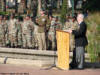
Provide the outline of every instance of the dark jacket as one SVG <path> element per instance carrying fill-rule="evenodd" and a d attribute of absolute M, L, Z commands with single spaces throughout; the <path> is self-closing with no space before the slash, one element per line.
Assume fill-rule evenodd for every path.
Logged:
<path fill-rule="evenodd" d="M 75 35 L 75 46 L 84 46 L 88 45 L 88 42 L 86 36 L 87 27 L 85 23 L 86 22 L 81 22 L 80 26 L 78 30 L 73 30 L 72 33 L 73 34 Z"/>

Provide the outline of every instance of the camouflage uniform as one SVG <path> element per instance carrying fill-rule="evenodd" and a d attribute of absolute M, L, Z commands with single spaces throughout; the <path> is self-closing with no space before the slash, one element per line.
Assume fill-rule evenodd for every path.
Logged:
<path fill-rule="evenodd" d="M 17 23 L 17 45 L 18 47 L 22 47 L 22 23 L 23 22 L 19 21 Z"/>
<path fill-rule="evenodd" d="M 4 36 L 2 37 L 4 37 L 3 40 L 4 41 L 3 46 L 7 46 L 5 45 L 9 44 L 9 40 L 8 33 L 8 20 L 3 20 L 3 26 L 2 24 L 3 32 Z"/>
<path fill-rule="evenodd" d="M 45 16 L 42 16 L 38 17 L 37 22 L 39 26 L 38 29 L 38 38 L 39 50 L 46 50 L 46 35 L 45 37 L 46 33 L 45 35 L 46 31 L 46 26 L 47 20 L 47 16 L 43 15 Z"/>
<path fill-rule="evenodd" d="M 17 20 L 15 19 L 10 19 L 9 24 L 9 38 L 11 46 L 12 47 L 17 47 Z"/>
<path fill-rule="evenodd" d="M 61 22 L 60 21 L 56 21 L 56 25 L 55 23 L 56 27 L 56 30 L 58 30 L 62 28 Z"/>
<path fill-rule="evenodd" d="M 34 36 L 35 38 L 34 33 L 34 27 L 35 23 L 31 21 L 33 20 L 30 19 L 29 21 L 31 34 L 31 40 L 32 48 L 36 47 L 35 46 L 35 41 Z"/>
<path fill-rule="evenodd" d="M 69 29 L 73 30 L 77 30 L 78 29 L 78 25 L 77 21 L 74 21 L 74 23 L 71 19 L 68 21 L 66 21 L 66 23 L 63 29 L 64 30 L 69 30 Z M 70 34 L 70 51 L 73 51 L 75 47 L 75 44 L 74 35 Z"/>
<path fill-rule="evenodd" d="M 29 26 L 31 25 L 29 20 L 25 21 L 27 20 L 25 20 L 22 25 L 22 34 L 23 42 L 23 46 L 24 48 L 28 47 L 26 48 L 31 48 L 32 46 L 32 42 L 31 29 L 33 27 Z"/>
<path fill-rule="evenodd" d="M 52 50 L 54 50 L 56 46 L 56 23 L 53 19 L 51 22 L 51 24 L 49 32 L 49 36 L 48 37 L 52 44 Z"/>
<path fill-rule="evenodd" d="M 56 30 L 62 29 L 61 28 L 61 24 L 59 20 L 57 19 L 53 20 L 55 21 L 51 21 L 50 31 L 49 35 L 51 36 L 52 48 L 52 50 L 56 50 L 57 45 L 56 42 Z"/>
<path fill-rule="evenodd" d="M 50 41 L 48 37 L 49 30 L 51 25 L 51 21 L 48 17 L 46 27 L 46 46 L 48 50 L 50 46 Z"/>
<path fill-rule="evenodd" d="M 38 48 L 38 26 L 36 25 L 34 25 L 34 33 L 33 31 L 34 37 L 34 43 L 36 48 Z"/>
<path fill-rule="evenodd" d="M 4 37 L 2 25 L 3 25 L 2 20 L 0 23 L 0 46 L 2 47 L 4 42 L 3 39 Z"/>

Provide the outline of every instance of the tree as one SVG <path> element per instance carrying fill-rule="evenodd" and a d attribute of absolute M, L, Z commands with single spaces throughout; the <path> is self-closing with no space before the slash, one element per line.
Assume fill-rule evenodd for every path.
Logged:
<path fill-rule="evenodd" d="M 66 20 L 67 7 L 67 3 L 68 1 L 67 0 L 63 0 L 63 3 L 61 11 L 61 23 L 64 24 Z"/>
<path fill-rule="evenodd" d="M 6 0 L 0 0 L 0 7 L 2 11 L 6 12 Z"/>
<path fill-rule="evenodd" d="M 21 0 L 21 1 L 18 7 L 18 12 L 21 13 L 25 13 L 26 5 L 25 4 L 25 0 Z"/>
<path fill-rule="evenodd" d="M 19 12 L 18 11 L 18 5 L 17 1 L 19 0 L 15 0 L 15 13 Z"/>
<path fill-rule="evenodd" d="M 99 5 L 100 1 L 100 0 L 84 0 L 83 4 L 84 2 L 83 7 L 84 11 L 85 10 L 89 9 L 87 10 L 94 10 L 92 11 L 96 10 L 99 10 L 100 12 L 100 3 Z"/>
<path fill-rule="evenodd" d="M 46 10 L 47 6 L 47 1 L 45 0 L 41 0 L 42 5 L 41 3 L 41 5 L 42 9 Z"/>
<path fill-rule="evenodd" d="M 41 7 L 41 0 L 38 0 L 38 15 L 40 15 Z"/>
<path fill-rule="evenodd" d="M 6 0 L 4 0 L 4 7 L 3 11 L 6 12 Z"/>
<path fill-rule="evenodd" d="M 27 1 L 29 0 L 25 0 L 25 7 L 27 10 Z"/>
<path fill-rule="evenodd" d="M 60 0 L 58 0 L 57 3 L 57 8 L 60 9 Z"/>
<path fill-rule="evenodd" d="M 38 3 L 38 1 L 36 0 L 32 0 L 31 5 L 31 10 L 33 14 L 33 18 L 34 20 L 37 15 Z"/>

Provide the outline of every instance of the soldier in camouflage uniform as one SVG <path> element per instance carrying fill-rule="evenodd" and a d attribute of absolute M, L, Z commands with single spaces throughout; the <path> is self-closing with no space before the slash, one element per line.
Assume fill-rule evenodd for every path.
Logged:
<path fill-rule="evenodd" d="M 2 25 L 3 25 L 2 18 L 1 14 L 0 17 L 0 47 L 2 47 L 4 42 L 3 41 L 3 37 L 4 37 Z"/>
<path fill-rule="evenodd" d="M 9 43 L 8 30 L 8 23 L 7 16 L 4 16 L 3 21 L 3 27 L 2 25 L 4 37 L 3 40 L 4 41 L 3 46 L 7 46 Z"/>
<path fill-rule="evenodd" d="M 55 19 L 56 30 L 58 30 L 62 28 L 61 21 L 60 23 L 59 17 L 56 16 Z"/>
<path fill-rule="evenodd" d="M 22 45 L 22 24 L 23 20 L 22 22 L 21 18 L 18 18 L 17 25 L 17 47 L 20 47 L 21 49 Z"/>
<path fill-rule="evenodd" d="M 48 37 L 48 35 L 50 28 L 51 24 L 52 16 L 49 16 L 47 20 L 46 29 L 46 39 L 47 49 L 51 48 L 50 47 L 50 41 Z"/>
<path fill-rule="evenodd" d="M 37 23 L 39 27 L 38 28 L 38 38 L 39 50 L 46 50 L 46 35 L 45 37 L 46 33 L 46 26 L 48 17 L 45 15 L 43 10 L 41 10 L 41 14 L 36 20 Z"/>
<path fill-rule="evenodd" d="M 56 46 L 56 18 L 53 17 L 51 21 L 51 24 L 48 37 L 51 42 L 52 46 L 51 44 L 51 49 L 54 50 L 55 50 Z"/>
<path fill-rule="evenodd" d="M 71 29 L 74 30 L 78 30 L 79 26 L 78 27 L 78 22 L 77 22 L 75 17 L 73 17 L 72 20 L 71 24 L 72 23 Z M 74 35 L 71 34 L 71 35 L 70 39 L 71 37 L 70 44 L 71 48 L 70 46 L 71 50 L 72 51 L 73 51 L 75 47 L 75 42 Z M 72 46 L 71 47 L 71 45 L 72 45 Z"/>
<path fill-rule="evenodd" d="M 23 47 L 26 48 L 32 48 L 32 40 L 31 31 L 32 31 L 34 27 L 32 26 L 32 22 L 30 21 L 30 17 L 28 16 L 27 15 L 25 19 L 24 17 L 24 21 L 22 25 L 22 33 L 23 43 Z"/>
<path fill-rule="evenodd" d="M 35 37 L 34 39 L 35 35 L 34 37 L 34 31 L 35 27 L 34 29 L 35 25 L 35 24 L 32 20 L 32 18 L 30 18 L 29 23 L 30 21 L 30 25 L 31 29 L 30 27 L 31 34 L 31 38 L 32 48 L 35 48 L 36 44 L 35 41 Z"/>
<path fill-rule="evenodd" d="M 77 30 L 78 28 L 78 23 L 75 18 L 75 17 L 71 18 L 67 18 L 69 19 L 67 20 L 65 25 L 63 29 L 64 30 L 68 30 L 72 29 L 73 30 Z M 74 35 L 70 34 L 70 51 L 73 51 L 75 47 L 75 44 Z"/>
<path fill-rule="evenodd" d="M 51 24 L 52 27 L 53 25 L 53 30 L 52 41 L 52 50 L 57 50 L 57 46 L 56 35 L 56 30 L 60 30 L 62 27 L 61 22 L 60 22 L 58 17 L 56 15 L 54 24 L 54 26 L 51 21 L 52 26 Z"/>
<path fill-rule="evenodd" d="M 9 34 L 9 38 L 11 47 L 17 47 L 17 20 L 15 18 L 14 14 L 12 14 L 9 22 L 9 28 L 8 26 Z"/>

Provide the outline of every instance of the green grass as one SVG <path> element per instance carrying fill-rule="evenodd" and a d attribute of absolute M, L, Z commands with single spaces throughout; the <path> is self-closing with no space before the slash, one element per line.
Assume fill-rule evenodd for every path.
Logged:
<path fill-rule="evenodd" d="M 90 55 L 90 58 L 91 62 L 95 62 L 98 61 L 99 57 L 100 59 L 99 53 L 100 55 L 100 45 L 99 47 L 100 43 L 100 12 L 97 12 L 89 14 L 88 18 L 85 20 L 87 24 L 88 28 L 87 37 L 88 37 L 88 41 L 89 43 L 87 47 L 87 51 Z"/>
<path fill-rule="evenodd" d="M 0 15 L 6 15 L 10 13 L 7 12 L 0 12 Z"/>

